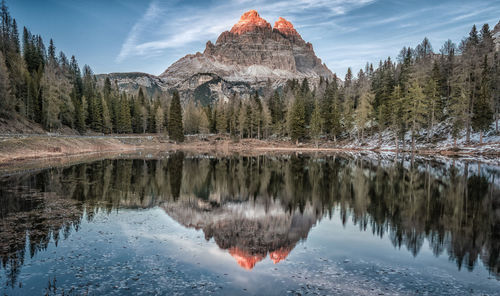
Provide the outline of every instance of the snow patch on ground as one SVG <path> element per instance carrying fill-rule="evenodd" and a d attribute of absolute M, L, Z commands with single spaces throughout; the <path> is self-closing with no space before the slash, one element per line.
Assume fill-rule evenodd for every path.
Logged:
<path fill-rule="evenodd" d="M 435 125 L 432 130 L 420 130 L 416 139 L 416 149 L 420 150 L 430 150 L 435 151 L 437 155 L 442 151 L 449 151 L 455 149 L 454 142 L 451 132 L 451 123 L 446 121 Z M 464 129 L 457 138 L 457 146 L 463 154 L 498 154 L 500 150 L 500 132 L 495 132 L 495 123 L 493 123 L 489 131 L 483 134 L 483 143 L 480 144 L 480 132 L 471 132 L 470 137 L 470 142 L 466 143 L 466 133 Z M 383 151 L 392 151 L 396 150 L 396 145 L 393 132 L 389 130 L 385 130 L 380 135 L 376 132 L 362 140 L 358 136 L 358 131 L 354 128 L 351 132 L 353 139 L 344 143 L 340 143 L 340 147 L 356 149 L 360 148 L 367 149 L 375 149 Z M 407 151 L 411 150 L 411 132 L 407 132 L 404 137 L 405 149 Z M 403 149 L 403 140 L 399 139 L 399 149 Z"/>

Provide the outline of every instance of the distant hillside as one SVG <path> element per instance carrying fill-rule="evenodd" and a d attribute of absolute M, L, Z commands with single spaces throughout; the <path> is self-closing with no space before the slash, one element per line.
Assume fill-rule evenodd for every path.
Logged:
<path fill-rule="evenodd" d="M 160 78 L 154 75 L 145 73 L 137 72 L 130 72 L 126 73 L 118 73 L 102 74 L 96 75 L 98 87 L 103 87 L 106 76 L 107 78 L 108 76 L 113 85 L 116 82 L 120 90 L 133 94 L 137 93 L 141 86 L 146 91 L 147 95 L 151 97 L 158 93 L 165 92 L 168 90 L 166 86 L 164 81 Z"/>

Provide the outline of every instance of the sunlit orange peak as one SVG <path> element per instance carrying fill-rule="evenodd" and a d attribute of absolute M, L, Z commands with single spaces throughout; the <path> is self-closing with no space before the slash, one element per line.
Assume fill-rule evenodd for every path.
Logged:
<path fill-rule="evenodd" d="M 291 251 L 285 248 L 281 248 L 279 249 L 274 251 L 269 254 L 271 260 L 276 264 L 285 259 L 286 259 L 290 252 Z"/>
<path fill-rule="evenodd" d="M 278 21 L 276 21 L 274 25 L 274 29 L 275 29 L 286 35 L 298 35 L 297 31 L 295 30 L 293 25 L 292 24 L 292 23 L 281 17 L 279 17 Z"/>
<path fill-rule="evenodd" d="M 229 252 L 233 258 L 235 258 L 238 264 L 239 265 L 243 268 L 249 270 L 253 269 L 256 264 L 257 263 L 264 259 L 264 256 L 260 255 L 251 255 L 246 252 L 239 249 L 235 247 L 229 249 Z"/>
<path fill-rule="evenodd" d="M 241 17 L 238 23 L 235 24 L 231 30 L 231 33 L 238 34 L 242 34 L 248 32 L 253 31 L 257 28 L 267 28 L 271 29 L 271 25 L 267 21 L 260 17 L 260 16 L 256 10 L 251 10 L 244 13 Z"/>

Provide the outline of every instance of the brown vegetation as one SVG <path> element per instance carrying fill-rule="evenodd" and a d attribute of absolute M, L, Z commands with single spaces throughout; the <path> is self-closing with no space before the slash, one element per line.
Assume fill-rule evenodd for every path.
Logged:
<path fill-rule="evenodd" d="M 237 153 L 248 155 L 255 155 L 269 153 L 288 153 L 293 152 L 310 153 L 314 152 L 325 153 L 372 151 L 377 152 L 395 152 L 394 150 L 369 147 L 353 147 L 347 142 L 320 141 L 317 146 L 313 143 L 302 143 L 296 144 L 286 140 L 232 139 L 231 138 L 218 135 L 196 136 L 187 136 L 185 143 L 175 143 L 162 136 L 154 135 L 139 136 L 135 135 L 107 136 L 90 136 L 86 137 L 76 136 L 61 136 L 31 135 L 29 136 L 14 136 L 0 137 L 0 164 L 4 164 L 26 160 L 42 159 L 94 153 L 129 152 L 144 150 L 151 152 L 162 152 L 180 150 L 192 153 L 230 154 Z M 444 147 L 429 148 L 418 150 L 417 153 L 430 155 L 437 154 L 449 156 L 466 156 L 477 155 L 499 157 L 498 143 L 493 143 L 491 149 L 482 149 L 478 147 L 468 146 L 463 149 L 448 149 Z"/>

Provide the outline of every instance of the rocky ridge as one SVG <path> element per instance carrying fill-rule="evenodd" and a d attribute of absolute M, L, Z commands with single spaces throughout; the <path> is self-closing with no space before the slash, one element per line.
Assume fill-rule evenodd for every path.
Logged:
<path fill-rule="evenodd" d="M 318 83 L 321 77 L 332 80 L 333 74 L 321 61 L 315 54 L 311 43 L 306 43 L 290 22 L 280 17 L 273 27 L 254 10 L 243 13 L 240 19 L 230 31 L 223 32 L 218 38 L 215 44 L 210 41 L 206 42 L 206 47 L 203 53 L 199 53 L 187 55 L 170 66 L 160 77 L 165 81 L 169 88 L 179 89 L 184 96 L 203 100 L 203 95 L 218 99 L 227 99 L 232 93 L 249 94 L 264 87 L 270 81 L 275 88 L 284 84 L 287 80 L 308 78 L 312 84 Z"/>
<path fill-rule="evenodd" d="M 228 31 L 222 33 L 214 44 L 209 40 L 203 53 L 189 54 L 172 64 L 165 72 L 158 76 L 142 73 L 112 73 L 97 76 L 98 83 L 103 84 L 106 77 L 117 83 L 120 90 L 135 94 L 140 86 L 150 95 L 160 92 L 170 92 L 174 89 L 179 90 L 183 102 L 195 100 L 205 105 L 218 100 L 227 100 L 235 94 L 239 94 L 243 98 L 248 97 L 256 91 L 260 91 L 266 87 L 278 88 L 285 84 L 288 79 L 301 79 L 307 78 L 312 87 L 319 82 L 320 78 L 331 79 L 335 76 L 315 54 L 312 44 L 304 41 L 291 22 L 281 17 L 277 20 L 273 26 L 259 15 L 257 11 L 251 10 L 242 15 L 239 21 Z"/>
<path fill-rule="evenodd" d="M 493 40 L 495 45 L 495 49 L 496 51 L 500 51 L 500 20 L 495 26 L 493 30 L 492 31 Z"/>

